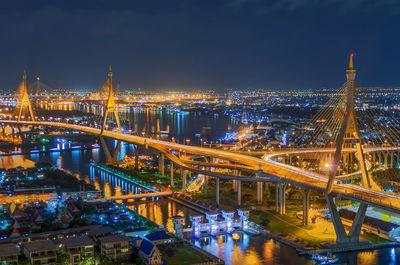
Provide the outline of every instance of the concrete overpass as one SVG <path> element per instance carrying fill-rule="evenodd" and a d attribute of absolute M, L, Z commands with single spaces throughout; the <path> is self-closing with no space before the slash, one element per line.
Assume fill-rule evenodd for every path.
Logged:
<path fill-rule="evenodd" d="M 325 191 L 328 180 L 327 176 L 311 172 L 298 168 L 280 163 L 271 159 L 265 160 L 250 156 L 217 149 L 185 145 L 159 140 L 121 133 L 122 132 L 104 130 L 102 134 L 100 128 L 95 128 L 72 124 L 42 121 L 29 121 L 1 120 L 0 122 L 6 124 L 20 124 L 40 126 L 48 126 L 57 127 L 84 132 L 96 135 L 100 135 L 114 139 L 151 147 L 158 150 L 164 154 L 175 163 L 184 168 L 191 171 L 203 174 L 212 175 L 219 178 L 241 180 L 245 181 L 266 182 L 273 181 L 290 184 L 304 188 L 316 190 L 321 192 Z M 385 192 L 370 190 L 357 185 L 347 184 L 338 185 L 334 182 L 332 193 L 334 195 L 346 199 L 362 202 L 394 212 L 400 213 L 400 196 Z M 257 176 L 236 176 L 206 171 L 191 166 L 182 161 L 170 152 L 172 150 L 203 156 L 220 158 L 241 165 L 245 166 L 248 171 L 254 172 Z M 312 152 L 310 149 L 304 152 Z"/>

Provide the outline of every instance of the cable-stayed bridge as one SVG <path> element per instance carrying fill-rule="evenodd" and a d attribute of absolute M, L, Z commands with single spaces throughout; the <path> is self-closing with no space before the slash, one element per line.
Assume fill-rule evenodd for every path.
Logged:
<path fill-rule="evenodd" d="M 308 133 L 299 138 L 295 149 L 268 154 L 262 159 L 247 154 L 217 149 L 186 145 L 122 133 L 113 92 L 113 84 L 111 66 L 108 75 L 108 99 L 104 101 L 103 114 L 98 126 L 92 127 L 60 122 L 40 121 L 36 119 L 27 93 L 26 74 L 24 74 L 23 81 L 18 90 L 16 112 L 7 120 L 0 120 L 3 124 L 43 126 L 53 126 L 100 136 L 108 161 L 115 161 L 118 153 L 119 145 L 111 152 L 105 143 L 104 137 L 135 144 L 159 151 L 159 171 L 164 175 L 165 159 L 170 159 L 171 175 L 171 182 L 173 182 L 173 165 L 180 167 L 185 190 L 187 172 L 199 173 L 216 179 L 216 202 L 219 203 L 219 179 L 231 179 L 237 192 L 239 205 L 241 198 L 241 181 L 250 181 L 257 182 L 257 198 L 262 200 L 263 183 L 276 183 L 276 195 L 277 209 L 280 213 L 285 214 L 285 191 L 288 184 L 303 188 L 303 209 L 304 223 L 308 223 L 309 191 L 316 190 L 324 193 L 330 210 L 337 237 L 337 243 L 343 246 L 359 242 L 359 236 L 367 207 L 373 206 L 400 213 L 400 195 L 384 191 L 374 182 L 370 175 L 371 169 L 384 165 L 384 167 L 399 165 L 400 150 L 398 128 L 399 123 L 392 117 L 383 119 L 371 116 L 374 112 L 368 110 L 366 117 L 369 122 L 365 122 L 357 117 L 357 112 L 362 109 L 357 106 L 355 96 L 357 89 L 355 82 L 355 70 L 353 64 L 353 58 L 351 54 L 349 66 L 346 72 L 347 80 L 337 93 L 311 121 Z M 352 226 L 348 232 L 344 228 L 333 200 L 334 196 L 360 202 L 360 206 Z M 344 183 L 339 180 L 344 176 L 350 178 L 357 176 L 361 181 L 360 185 Z M 189 159 L 188 154 L 204 158 L 204 163 Z M 226 168 L 229 173 L 219 171 L 215 168 Z M 111 115 L 116 122 L 110 125 L 109 120 Z M 223 164 L 217 163 L 216 158 L 225 161 Z M 240 174 L 244 171 L 251 174 Z M 369 134 L 365 136 L 361 132 Z"/>

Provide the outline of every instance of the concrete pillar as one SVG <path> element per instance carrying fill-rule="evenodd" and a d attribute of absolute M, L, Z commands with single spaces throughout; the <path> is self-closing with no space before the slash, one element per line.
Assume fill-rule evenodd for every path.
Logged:
<path fill-rule="evenodd" d="M 186 170 L 182 168 L 181 169 L 182 185 L 182 191 L 185 191 L 186 189 L 186 180 L 187 182 L 186 175 Z"/>
<path fill-rule="evenodd" d="M 310 190 L 301 188 L 303 189 L 300 191 L 302 191 L 303 205 L 303 225 L 308 225 L 309 221 L 309 216 L 310 200 L 309 202 L 310 196 Z"/>
<path fill-rule="evenodd" d="M 337 244 L 344 244 L 355 243 L 359 242 L 359 237 L 364 220 L 368 205 L 364 203 L 360 203 L 360 205 L 351 227 L 349 231 L 348 235 L 347 235 L 333 199 L 332 195 L 325 194 L 328 205 L 331 215 L 331 219 L 333 223 L 336 234 L 336 240 Z"/>
<path fill-rule="evenodd" d="M 360 203 L 360 205 L 356 215 L 353 221 L 353 223 L 349 231 L 348 236 L 349 237 L 351 242 L 357 242 L 359 241 L 359 237 L 364 220 L 368 205 L 365 203 Z"/>
<path fill-rule="evenodd" d="M 170 161 L 170 184 L 172 188 L 174 184 L 174 166 L 172 161 Z"/>
<path fill-rule="evenodd" d="M 237 192 L 237 182 L 234 178 L 232 181 L 232 188 L 233 192 Z"/>
<path fill-rule="evenodd" d="M 164 154 L 160 153 L 159 158 L 159 174 L 163 176 L 165 176 L 165 164 L 164 162 L 165 158 Z"/>
<path fill-rule="evenodd" d="M 208 176 L 205 175 L 204 178 L 205 178 L 203 188 L 203 195 L 206 196 L 207 196 L 207 190 L 208 180 Z"/>
<path fill-rule="evenodd" d="M 238 206 L 242 205 L 241 204 L 241 180 L 237 180 L 237 192 Z"/>
<path fill-rule="evenodd" d="M 378 153 L 378 157 L 379 167 L 383 166 L 382 165 L 382 156 L 381 152 Z"/>
<path fill-rule="evenodd" d="M 276 211 L 279 212 L 280 212 L 279 201 L 279 195 L 280 187 L 279 189 L 280 183 L 275 183 L 276 192 L 275 190 L 276 196 L 275 195 L 276 199 Z"/>
<path fill-rule="evenodd" d="M 216 177 L 216 204 L 218 208 L 219 206 L 219 194 L 220 190 L 219 192 L 220 186 L 219 179 L 220 178 Z"/>
<path fill-rule="evenodd" d="M 286 198 L 285 193 L 287 185 L 288 184 L 280 183 L 279 186 L 279 198 L 280 196 L 279 205 L 279 210 L 280 214 L 286 215 Z"/>
<path fill-rule="evenodd" d="M 386 151 L 384 154 L 384 168 L 387 169 L 388 165 L 388 154 Z"/>
<path fill-rule="evenodd" d="M 390 152 L 391 158 L 390 163 L 391 161 L 390 167 L 393 168 L 394 166 L 394 152 Z"/>
<path fill-rule="evenodd" d="M 265 194 L 268 195 L 269 193 L 269 183 L 267 182 L 265 182 Z"/>
<path fill-rule="evenodd" d="M 343 224 L 341 220 L 335 204 L 332 195 L 328 194 L 325 194 L 326 198 L 331 215 L 331 219 L 334 226 L 335 231 L 336 235 L 336 242 L 340 243 L 346 241 L 347 237 Z"/>
<path fill-rule="evenodd" d="M 372 162 L 373 166 L 376 166 L 376 154 L 374 153 L 370 154 L 372 155 Z"/>
<path fill-rule="evenodd" d="M 261 182 L 257 182 L 257 202 L 261 203 L 263 199 L 263 183 Z"/>

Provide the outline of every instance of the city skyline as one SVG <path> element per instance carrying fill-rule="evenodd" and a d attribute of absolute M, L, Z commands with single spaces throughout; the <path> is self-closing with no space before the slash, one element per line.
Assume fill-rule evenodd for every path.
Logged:
<path fill-rule="evenodd" d="M 339 70 L 345 68 L 347 55 L 353 51 L 357 58 L 360 85 L 393 87 L 400 86 L 400 79 L 396 74 L 397 59 L 400 55 L 396 48 L 400 40 L 396 33 L 400 7 L 399 3 L 388 1 L 329 1 L 325 3 L 306 1 L 288 1 L 281 4 L 276 0 L 267 5 L 260 1 L 223 1 L 219 3 L 192 1 L 90 1 L 78 2 L 71 1 L 62 4 L 39 1 L 34 4 L 28 2 L 6 3 L 0 15 L 2 26 L 0 33 L 5 37 L 0 46 L 0 55 L 7 64 L 1 67 L 2 87 L 11 88 L 16 86 L 22 69 L 26 69 L 33 75 L 39 75 L 53 87 L 67 87 L 71 88 L 96 87 L 107 66 L 112 63 L 122 87 L 150 89 L 171 88 L 200 88 L 215 89 L 238 88 L 272 88 L 277 89 L 339 87 L 342 74 Z"/>
<path fill-rule="evenodd" d="M 357 265 L 398 264 L 400 255 L 400 79 L 398 74 L 400 3 L 395 0 L 113 0 L 29 1 L 4 2 L 0 11 L 0 59 L 0 172 L 0 263 L 10 265 L 44 264 L 83 265 L 200 265 L 287 265 L 336 264 Z"/>

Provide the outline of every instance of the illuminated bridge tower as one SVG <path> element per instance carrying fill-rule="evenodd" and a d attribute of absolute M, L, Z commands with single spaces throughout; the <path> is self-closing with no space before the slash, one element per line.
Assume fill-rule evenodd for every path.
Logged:
<path fill-rule="evenodd" d="M 120 122 L 118 115 L 118 110 L 117 110 L 114 98 L 113 91 L 113 75 L 112 70 L 110 64 L 108 75 L 108 81 L 107 79 L 108 85 L 108 92 L 109 92 L 105 107 L 104 112 L 102 123 L 101 134 L 102 134 L 106 126 L 107 120 L 109 113 L 110 115 L 114 114 L 118 129 L 119 130 L 121 129 Z"/>
<path fill-rule="evenodd" d="M 113 163 L 118 160 L 118 156 L 120 149 L 121 141 L 118 140 L 116 145 L 113 151 L 109 149 L 105 140 L 102 135 L 106 127 L 107 123 L 107 119 L 110 114 L 111 118 L 113 113 L 117 124 L 117 128 L 120 132 L 121 129 L 119 117 L 114 98 L 113 89 L 113 75 L 112 70 L 110 65 L 108 74 L 108 78 L 106 82 L 108 87 L 108 98 L 104 107 L 104 114 L 101 121 L 102 127 L 101 126 L 100 139 L 101 145 L 106 155 L 107 163 Z"/>
<path fill-rule="evenodd" d="M 28 96 L 28 91 L 27 80 L 26 71 L 24 71 L 22 84 L 20 86 L 17 91 L 16 99 L 17 101 L 16 109 L 16 113 L 18 113 L 17 120 L 19 123 L 23 117 L 23 112 L 24 108 L 27 108 L 29 116 L 26 118 L 30 117 L 32 121 L 35 121 L 35 117 L 30 100 Z"/>
<path fill-rule="evenodd" d="M 355 148 L 358 161 L 360 165 L 362 176 L 361 180 L 362 184 L 365 188 L 371 188 L 371 184 L 369 179 L 358 129 L 356 123 L 354 106 L 355 80 L 356 71 L 353 65 L 353 54 L 351 54 L 350 59 L 349 66 L 346 72 L 347 82 L 345 83 L 344 114 L 343 120 L 336 142 L 336 149 L 329 173 L 329 179 L 327 185 L 325 194 L 328 206 L 331 214 L 331 218 L 336 234 L 336 243 L 340 246 L 354 246 L 354 244 L 361 244 L 359 237 L 364 220 L 368 205 L 365 203 L 361 203 L 351 226 L 347 234 L 332 196 L 333 185 L 334 181 L 342 154 L 342 148 Z"/>
<path fill-rule="evenodd" d="M 359 131 L 356 124 L 354 103 L 355 85 L 355 79 L 356 71 L 353 65 L 353 53 L 350 57 L 349 67 L 346 71 L 347 82 L 345 84 L 345 101 L 344 99 L 345 106 L 344 119 L 337 138 L 336 141 L 336 150 L 334 155 L 334 159 L 331 165 L 329 173 L 329 178 L 327 188 L 327 194 L 331 193 L 334 181 L 342 154 L 342 148 L 350 149 L 356 147 L 356 155 L 359 162 L 362 175 L 361 180 L 362 185 L 366 188 L 371 188 L 371 182 L 368 175 L 365 159 L 363 152 Z"/>

